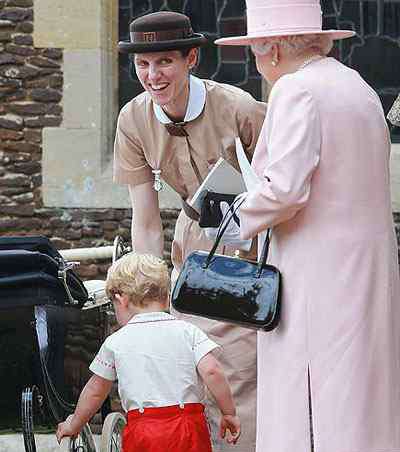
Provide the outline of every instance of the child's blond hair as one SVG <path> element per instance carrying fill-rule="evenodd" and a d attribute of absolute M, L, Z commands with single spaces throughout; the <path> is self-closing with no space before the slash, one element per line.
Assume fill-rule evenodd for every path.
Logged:
<path fill-rule="evenodd" d="M 108 271 L 105 290 L 107 295 L 111 300 L 116 293 L 123 293 L 127 295 L 131 303 L 138 305 L 145 305 L 147 301 L 155 301 L 164 302 L 168 300 L 170 283 L 168 268 L 164 261 L 154 256 L 147 254 L 139 254 L 132 252 L 125 255 L 113 263 Z"/>

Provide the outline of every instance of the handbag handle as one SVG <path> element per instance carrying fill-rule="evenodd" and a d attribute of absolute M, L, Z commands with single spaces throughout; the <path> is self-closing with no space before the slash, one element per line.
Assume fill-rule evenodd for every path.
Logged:
<path fill-rule="evenodd" d="M 228 226 L 233 219 L 241 205 L 244 203 L 245 199 L 234 200 L 229 209 L 225 214 L 220 224 L 214 244 L 202 268 L 207 268 L 211 262 L 212 259 Z M 260 277 L 263 269 L 265 266 L 268 257 L 270 241 L 270 229 L 268 229 L 265 240 L 263 246 L 260 258 L 257 264 L 257 272 L 256 277 Z M 235 201 L 241 201 L 235 206 L 233 205 L 237 202 Z"/>

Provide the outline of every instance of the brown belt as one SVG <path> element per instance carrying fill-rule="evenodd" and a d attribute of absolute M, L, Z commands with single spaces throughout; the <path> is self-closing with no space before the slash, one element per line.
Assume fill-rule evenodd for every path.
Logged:
<path fill-rule="evenodd" d="M 199 221 L 200 216 L 198 212 L 194 209 L 182 198 L 181 197 L 182 204 L 182 208 L 186 215 L 187 216 L 191 219 L 197 222 Z"/>

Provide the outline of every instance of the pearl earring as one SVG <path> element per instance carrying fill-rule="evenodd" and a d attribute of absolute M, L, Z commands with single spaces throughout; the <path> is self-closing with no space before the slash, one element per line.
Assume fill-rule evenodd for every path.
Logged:
<path fill-rule="evenodd" d="M 277 66 L 277 62 L 274 60 L 271 62 L 272 66 L 276 67 Z"/>

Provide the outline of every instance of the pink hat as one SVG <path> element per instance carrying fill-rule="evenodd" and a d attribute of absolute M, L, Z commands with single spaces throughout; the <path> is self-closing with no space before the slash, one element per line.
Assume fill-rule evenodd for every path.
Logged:
<path fill-rule="evenodd" d="M 263 38 L 279 36 L 313 34 L 328 34 L 334 39 L 342 39 L 354 36 L 355 32 L 348 30 L 322 30 L 322 12 L 319 0 L 246 0 L 247 8 L 247 24 L 248 34 L 244 36 L 240 36 L 221 38 L 215 41 L 216 44 L 223 45 L 249 45 L 252 40 L 256 38 Z"/>

